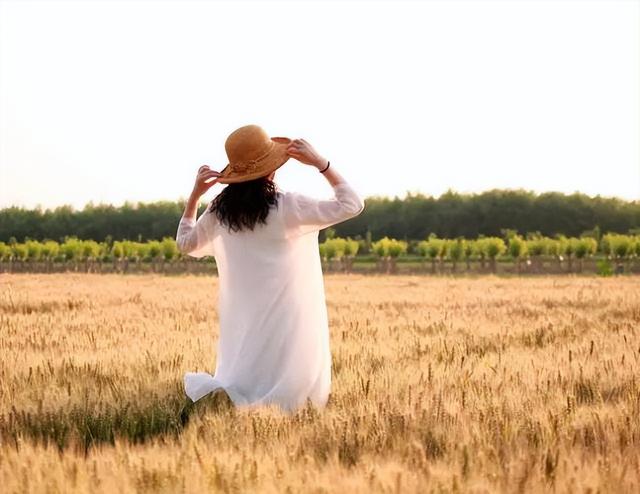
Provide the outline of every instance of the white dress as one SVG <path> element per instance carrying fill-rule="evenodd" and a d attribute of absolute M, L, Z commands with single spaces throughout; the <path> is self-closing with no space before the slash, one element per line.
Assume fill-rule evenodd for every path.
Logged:
<path fill-rule="evenodd" d="M 308 399 L 319 408 L 326 404 L 331 387 L 331 362 L 327 312 L 321 263 L 318 246 L 319 230 L 356 216 L 364 209 L 364 201 L 346 181 L 333 186 L 334 197 L 326 200 L 313 198 L 299 193 L 277 190 L 278 206 L 272 206 L 265 224 L 257 223 L 254 229 L 230 233 L 208 209 L 197 220 L 181 218 L 176 237 L 177 246 L 181 252 L 197 258 L 209 255 L 215 257 L 219 277 L 218 308 L 220 330 L 214 376 L 204 372 L 187 372 L 184 377 L 185 393 L 194 401 L 219 388 L 223 388 L 236 406 L 256 406 L 273 403 L 288 411 L 293 411 L 304 405 Z"/>

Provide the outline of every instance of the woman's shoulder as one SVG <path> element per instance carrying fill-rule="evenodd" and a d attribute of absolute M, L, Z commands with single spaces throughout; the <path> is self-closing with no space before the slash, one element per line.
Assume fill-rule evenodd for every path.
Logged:
<path fill-rule="evenodd" d="M 297 191 L 291 190 L 284 190 L 278 189 L 278 193 L 280 198 L 286 202 L 298 202 L 313 201 L 317 201 L 318 199 L 303 193 Z"/>
<path fill-rule="evenodd" d="M 297 192 L 289 190 L 277 189 L 278 202 L 291 203 L 296 201 L 300 199 L 301 194 Z"/>

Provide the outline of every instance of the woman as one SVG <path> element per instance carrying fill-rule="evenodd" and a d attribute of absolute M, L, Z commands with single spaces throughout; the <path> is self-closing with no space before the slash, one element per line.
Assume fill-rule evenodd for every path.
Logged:
<path fill-rule="evenodd" d="M 220 331 L 215 372 L 213 376 L 205 372 L 187 372 L 184 377 L 185 393 L 194 402 L 219 389 L 237 406 L 277 405 L 287 411 L 294 411 L 309 401 L 320 408 L 326 404 L 330 392 L 331 374 L 328 321 L 317 235 L 320 230 L 358 215 L 364 209 L 364 202 L 333 166 L 303 139 L 271 138 L 259 126 L 249 125 L 236 130 L 226 139 L 225 148 L 230 163 L 219 173 L 204 165 L 199 169 L 194 188 L 179 224 L 176 239 L 179 250 L 193 257 L 215 256 L 219 278 L 218 305 Z M 275 171 L 291 157 L 318 170 L 334 189 L 335 198 L 319 200 L 294 192 L 284 192 L 273 182 Z M 210 204 L 206 211 L 195 221 L 198 199 L 215 183 L 229 184 Z"/>

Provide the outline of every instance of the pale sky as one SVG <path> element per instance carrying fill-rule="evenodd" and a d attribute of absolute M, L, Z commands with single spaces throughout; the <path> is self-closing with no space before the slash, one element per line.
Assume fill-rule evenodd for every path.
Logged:
<path fill-rule="evenodd" d="M 48 207 L 69 204 L 81 209 L 87 202 L 116 204 L 188 197 L 199 165 L 206 164 L 220 171 L 227 163 L 223 142 L 231 131 L 245 124 L 260 124 L 270 135 L 306 138 L 363 195 L 403 196 L 409 191 L 438 196 L 450 188 L 460 192 L 479 192 L 493 188 L 519 188 L 640 199 L 640 1 L 558 1 L 292 2 L 16 1 L 0 0 L 0 206 Z M 279 187 L 319 197 L 331 196 L 331 189 L 319 172 L 292 159 L 275 173 Z M 225 186 L 216 184 L 201 200 L 210 200 Z"/>

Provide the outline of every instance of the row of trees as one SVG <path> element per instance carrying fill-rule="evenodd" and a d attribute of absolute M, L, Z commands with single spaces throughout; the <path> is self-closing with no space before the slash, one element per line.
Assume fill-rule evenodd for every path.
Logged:
<path fill-rule="evenodd" d="M 468 270 L 472 260 L 479 261 L 483 270 L 486 262 L 495 273 L 497 259 L 505 255 L 515 262 L 519 272 L 524 261 L 533 266 L 533 270 L 539 270 L 545 257 L 554 259 L 559 262 L 567 261 L 569 272 L 573 269 L 574 260 L 578 261 L 578 271 L 582 270 L 583 260 L 597 253 L 614 260 L 621 261 L 634 257 L 640 257 L 640 235 L 633 236 L 609 233 L 598 239 L 590 236 L 568 237 L 562 235 L 552 238 L 536 234 L 524 238 L 513 231 L 506 231 L 506 240 L 500 237 L 480 237 L 476 239 L 467 239 L 460 237 L 453 239 L 440 238 L 432 233 L 424 240 L 417 242 L 412 253 L 431 262 L 431 272 L 436 273 L 436 266 L 441 266 L 446 261 L 450 261 L 454 273 L 458 264 L 464 261 Z M 372 244 L 371 251 L 383 263 L 385 270 L 392 272 L 396 270 L 396 259 L 405 256 L 409 253 L 410 245 L 407 241 L 384 237 Z M 360 245 L 356 240 L 334 237 L 326 240 L 319 246 L 321 255 L 326 261 L 345 260 L 345 270 L 351 265 Z"/>
<path fill-rule="evenodd" d="M 537 271 L 545 258 L 567 263 L 569 272 L 573 269 L 573 263 L 577 261 L 577 270 L 582 271 L 583 260 L 598 253 L 617 262 L 640 257 L 640 235 L 626 235 L 610 233 L 597 238 L 591 236 L 571 237 L 560 235 L 553 238 L 535 234 L 524 237 L 508 229 L 503 237 L 480 237 L 476 239 L 467 239 L 460 237 L 453 239 L 440 238 L 432 233 L 426 239 L 414 242 L 384 237 L 367 246 L 365 241 L 335 236 L 335 232 L 329 230 L 327 239 L 319 244 L 319 254 L 327 263 L 338 262 L 344 270 L 350 270 L 357 255 L 365 248 L 379 264 L 382 271 L 395 272 L 397 259 L 413 255 L 415 259 L 429 261 L 433 273 L 446 262 L 451 263 L 452 272 L 456 272 L 458 264 L 465 262 L 468 270 L 472 261 L 479 262 L 483 270 L 486 264 L 495 272 L 497 259 L 504 257 L 513 260 L 520 271 L 523 261 Z M 98 262 L 151 262 L 156 272 L 158 264 L 162 270 L 165 263 L 188 257 L 179 252 L 174 238 L 166 237 L 160 241 L 154 240 L 143 242 L 123 240 L 110 243 L 67 237 L 64 242 L 28 240 L 22 243 L 13 240 L 9 243 L 0 242 L 0 262 L 43 262 L 50 266 L 56 262 L 85 263 L 87 271 L 91 264 Z"/>
<path fill-rule="evenodd" d="M 127 270 L 129 262 L 152 262 L 154 271 L 164 268 L 164 262 L 171 262 L 184 256 L 179 252 L 175 239 L 170 237 L 165 237 L 161 241 L 153 240 L 145 242 L 139 242 L 126 240 L 111 242 L 97 242 L 93 240 L 82 240 L 75 237 L 68 237 L 61 243 L 51 240 L 43 241 L 31 240 L 21 243 L 14 241 L 7 244 L 0 241 L 0 261 L 12 263 L 43 262 L 49 271 L 55 262 L 71 262 L 77 270 L 79 264 L 84 263 L 85 271 L 89 271 L 97 263 L 109 262 L 120 263 L 123 270 Z"/>
<path fill-rule="evenodd" d="M 365 198 L 365 209 L 361 214 L 336 226 L 337 235 L 379 239 L 385 236 L 402 239 L 424 239 L 431 231 L 442 238 L 476 238 L 480 236 L 500 236 L 503 228 L 526 232 L 539 231 L 542 235 L 553 236 L 560 234 L 577 237 L 584 231 L 598 225 L 604 231 L 627 233 L 632 229 L 640 227 L 640 201 L 626 201 L 616 198 L 591 197 L 578 193 L 569 195 L 553 192 L 538 194 L 529 191 L 496 189 L 477 194 L 461 194 L 449 191 L 436 198 L 419 194 L 408 194 L 404 199 L 373 196 Z M 39 240 L 54 239 L 62 242 L 66 236 L 76 236 L 81 239 L 106 240 L 110 238 L 142 241 L 174 236 L 186 202 L 185 200 L 148 203 L 126 203 L 122 206 L 88 204 L 83 210 L 77 211 L 68 205 L 49 210 L 12 207 L 0 210 L 0 241 L 8 242 L 12 236 L 23 242 L 28 238 Z M 203 213 L 208 204 L 200 204 L 198 215 Z"/>

